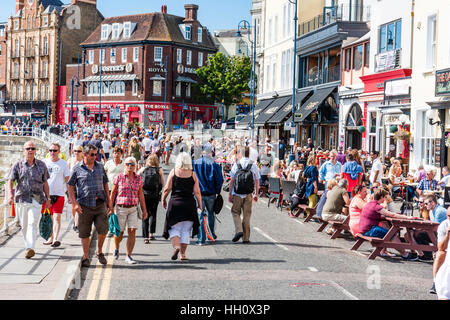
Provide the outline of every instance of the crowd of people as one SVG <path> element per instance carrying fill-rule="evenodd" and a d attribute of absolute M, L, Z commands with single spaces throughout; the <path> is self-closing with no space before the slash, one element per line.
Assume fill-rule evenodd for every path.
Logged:
<path fill-rule="evenodd" d="M 386 165 L 376 150 L 368 154 L 355 149 L 320 150 L 309 140 L 306 146 L 294 145 L 294 158 L 289 159 L 286 153 L 277 153 L 269 139 L 260 145 L 246 137 L 226 137 L 211 139 L 204 143 L 190 135 L 186 138 L 163 133 L 157 127 L 144 130 L 137 127 L 120 132 L 118 127 L 80 125 L 71 130 L 64 129 L 62 133 L 70 142 L 71 148 L 66 161 L 61 158 L 61 146 L 53 143 L 49 149 L 49 158 L 42 161 L 35 159 L 36 146 L 29 140 L 24 147 L 25 159 L 14 164 L 9 176 L 9 203 L 16 202 L 26 248 L 25 258 L 34 257 L 38 217 L 47 208 L 53 216 L 54 226 L 52 237 L 43 244 L 55 247 L 62 245 L 59 238 L 60 216 L 64 207 L 66 195 L 74 216 L 74 231 L 78 232 L 84 252 L 82 266 L 90 266 L 89 249 L 92 225 L 96 228 L 98 235 L 96 255 L 100 263 L 107 264 L 102 248 L 107 236 L 113 236 L 115 245 L 114 258 L 119 259 L 121 242 L 126 230 L 128 235 L 126 246 L 125 262 L 132 264 L 136 263 L 132 256 L 139 222 L 141 218 L 143 242 L 148 244 L 156 238 L 156 221 L 159 202 L 166 211 L 162 236 L 170 240 L 173 248 L 171 260 L 187 260 L 187 250 L 191 238 L 197 237 L 196 245 L 202 246 L 217 239 L 214 226 L 216 212 L 222 190 L 228 192 L 235 232 L 231 242 L 250 243 L 251 219 L 252 210 L 259 197 L 270 194 L 269 179 L 277 179 L 282 192 L 285 181 L 294 181 L 296 189 L 290 194 L 282 194 L 279 205 L 287 203 L 289 215 L 294 219 L 302 213 L 301 204 L 316 209 L 316 217 L 326 221 L 348 221 L 350 234 L 382 238 L 389 232 L 384 217 L 413 218 L 399 212 L 397 204 L 405 202 L 403 194 L 409 195 L 410 202 L 418 206 L 421 218 L 440 223 L 438 233 L 438 252 L 434 255 L 430 252 L 418 253 L 399 250 L 401 257 L 406 260 L 433 261 L 433 277 L 440 280 L 448 259 L 446 253 L 450 230 L 448 220 L 450 212 L 440 205 L 435 193 L 429 194 L 448 185 L 450 176 L 448 168 L 443 168 L 443 177 L 437 182 L 434 170 L 425 170 L 421 165 L 415 174 L 403 172 L 401 159 L 393 159 Z M 108 233 L 112 213 L 117 217 L 119 233 Z M 432 240 L 425 234 L 416 234 L 417 243 L 428 244 Z M 169 170 L 172 156 L 174 167 L 165 179 L 162 166 Z M 384 249 L 380 256 L 391 257 L 396 255 Z M 441 290 L 437 280 L 431 291 Z M 330 228 L 326 231 L 331 234 L 335 231 Z"/>

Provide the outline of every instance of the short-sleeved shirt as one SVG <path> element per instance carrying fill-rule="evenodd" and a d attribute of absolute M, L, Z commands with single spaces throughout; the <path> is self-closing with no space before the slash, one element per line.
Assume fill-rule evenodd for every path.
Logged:
<path fill-rule="evenodd" d="M 268 175 L 270 171 L 270 169 L 273 164 L 273 158 L 271 154 L 265 154 L 265 153 L 260 156 L 260 161 L 261 165 L 260 172 L 261 175 Z"/>
<path fill-rule="evenodd" d="M 252 162 L 251 171 L 253 174 L 254 182 L 255 182 L 260 179 L 260 175 L 257 166 L 253 163 Z M 248 158 L 241 158 L 238 162 L 241 164 L 242 168 L 246 168 L 249 163 L 250 163 L 250 159 Z M 232 178 L 234 178 L 238 170 L 238 166 L 235 162 L 230 172 L 231 179 Z M 242 198 L 244 198 L 248 195 L 235 194 L 234 189 L 233 187 L 232 194 L 238 196 Z"/>
<path fill-rule="evenodd" d="M 345 205 L 345 201 L 343 197 L 348 194 L 346 188 L 338 187 L 340 186 L 335 186 L 333 189 L 327 192 L 327 198 L 324 206 L 322 212 L 322 214 L 342 214 L 342 210 Z"/>
<path fill-rule="evenodd" d="M 73 167 L 73 170 L 70 178 L 68 182 L 69 185 L 76 187 L 77 193 L 76 191 L 77 202 L 81 205 L 89 207 L 95 207 L 97 198 L 106 201 L 106 194 L 104 184 L 108 183 L 108 178 L 105 170 L 102 164 L 95 162 L 92 170 L 87 167 L 83 160 Z"/>
<path fill-rule="evenodd" d="M 381 211 L 384 208 L 375 200 L 370 200 L 363 209 L 360 216 L 359 229 L 359 233 L 363 234 L 368 231 L 373 227 L 378 225 L 382 218 Z"/>
<path fill-rule="evenodd" d="M 114 159 L 110 159 L 112 160 L 109 160 L 105 163 L 104 168 L 107 174 L 108 180 L 108 185 L 111 191 L 113 185 L 113 181 L 115 177 L 119 174 L 124 172 L 125 165 L 124 161 L 117 165 L 114 161 Z"/>
<path fill-rule="evenodd" d="M 66 184 L 65 179 L 70 176 L 70 170 L 68 165 L 66 161 L 61 159 L 55 162 L 50 159 L 45 159 L 44 161 L 48 169 L 50 177 L 48 180 L 49 187 L 49 191 L 50 195 L 60 196 L 64 196 L 66 191 Z"/>
<path fill-rule="evenodd" d="M 44 204 L 46 197 L 43 187 L 44 184 L 50 177 L 47 167 L 43 161 L 35 159 L 34 163 L 31 167 L 26 160 L 20 160 L 14 164 L 10 171 L 8 178 L 9 180 L 18 181 L 15 190 L 15 203 L 32 203 L 33 198 L 40 204 Z"/>
<path fill-rule="evenodd" d="M 431 181 L 426 178 L 421 180 L 420 180 L 419 184 L 417 188 L 422 191 L 431 190 L 437 190 L 438 184 L 438 182 L 434 179 L 431 180 Z"/>
<path fill-rule="evenodd" d="M 430 217 L 431 221 L 439 223 L 441 223 L 445 220 L 447 219 L 447 210 L 443 207 L 438 204 L 437 204 L 435 208 L 430 213 Z"/>
<path fill-rule="evenodd" d="M 143 184 L 143 180 L 141 176 L 135 174 L 131 180 L 127 174 L 122 173 L 114 177 L 113 184 L 118 186 L 117 192 L 116 205 L 132 206 L 136 206 L 139 202 L 139 191 L 141 187 L 142 189 Z"/>
<path fill-rule="evenodd" d="M 445 220 L 441 223 L 440 224 L 438 228 L 437 235 L 438 242 L 442 242 L 443 238 L 444 239 L 448 229 L 450 226 L 450 220 L 446 219 L 448 220 Z"/>
<path fill-rule="evenodd" d="M 381 176 L 382 178 L 383 172 L 383 166 L 379 158 L 377 158 L 373 161 L 369 179 L 371 183 L 375 183 L 376 182 L 381 183 L 382 181 Z M 377 181 L 374 181 L 376 171 L 378 171 Z"/>

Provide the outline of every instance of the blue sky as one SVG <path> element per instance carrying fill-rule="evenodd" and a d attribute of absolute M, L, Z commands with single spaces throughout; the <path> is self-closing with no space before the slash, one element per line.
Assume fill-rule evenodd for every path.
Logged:
<path fill-rule="evenodd" d="M 184 16 L 184 4 L 193 3 L 199 5 L 198 18 L 202 25 L 206 27 L 212 32 L 219 29 L 233 29 L 237 28 L 238 23 L 243 19 L 250 21 L 251 0 L 98 0 L 98 7 L 101 13 L 106 17 L 134 14 L 146 12 L 159 12 L 164 4 L 168 6 L 168 13 L 180 16 Z M 16 0 L 0 0 L 0 22 L 7 21 L 8 17 L 14 13 Z M 71 0 L 61 0 L 65 3 L 69 3 Z"/>

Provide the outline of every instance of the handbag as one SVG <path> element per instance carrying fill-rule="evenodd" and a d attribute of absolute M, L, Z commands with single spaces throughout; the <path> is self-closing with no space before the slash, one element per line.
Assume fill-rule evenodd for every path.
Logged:
<path fill-rule="evenodd" d="M 138 219 L 142 220 L 143 218 L 143 214 L 142 209 L 139 203 L 137 206 L 137 213 Z"/>
<path fill-rule="evenodd" d="M 46 240 L 48 240 L 52 234 L 53 230 L 53 226 L 52 219 L 49 209 L 46 209 L 42 215 L 41 216 L 39 223 L 39 230 L 41 237 L 45 239 Z"/>
<path fill-rule="evenodd" d="M 213 210 L 216 215 L 219 214 L 222 209 L 224 203 L 223 196 L 222 198 L 221 194 L 218 194 L 214 203 L 214 208 Z"/>

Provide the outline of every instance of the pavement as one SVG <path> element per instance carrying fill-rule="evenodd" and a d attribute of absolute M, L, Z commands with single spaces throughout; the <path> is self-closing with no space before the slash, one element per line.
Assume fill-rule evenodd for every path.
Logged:
<path fill-rule="evenodd" d="M 10 229 L 9 236 L 3 238 L 0 243 L 0 300 L 63 300 L 67 298 L 68 293 L 75 285 L 76 280 L 79 274 L 82 254 L 81 242 L 77 233 L 72 230 L 73 224 L 70 208 L 66 206 L 66 210 L 62 215 L 60 238 L 61 246 L 57 248 L 43 245 L 44 239 L 39 236 L 35 249 L 36 255 L 30 259 L 25 259 L 25 247 L 22 234 L 19 227 L 16 226 Z"/>

